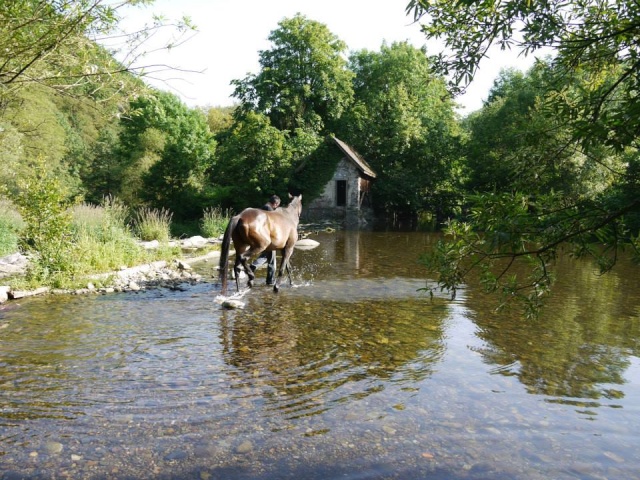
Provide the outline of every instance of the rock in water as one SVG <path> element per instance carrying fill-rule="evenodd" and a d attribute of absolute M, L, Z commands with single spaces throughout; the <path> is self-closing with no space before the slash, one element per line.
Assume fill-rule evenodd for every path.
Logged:
<path fill-rule="evenodd" d="M 250 441 L 246 440 L 240 444 L 236 447 L 235 452 L 239 454 L 246 454 L 250 453 L 253 449 L 253 445 Z"/>
<path fill-rule="evenodd" d="M 245 303 L 239 300 L 231 299 L 229 299 L 222 302 L 222 306 L 225 308 L 230 309 L 240 309 L 244 308 L 245 304 Z"/>
<path fill-rule="evenodd" d="M 303 250 L 309 250 L 315 248 L 320 244 L 316 241 L 308 238 L 303 238 L 305 239 L 298 240 L 295 245 L 295 248 Z"/>

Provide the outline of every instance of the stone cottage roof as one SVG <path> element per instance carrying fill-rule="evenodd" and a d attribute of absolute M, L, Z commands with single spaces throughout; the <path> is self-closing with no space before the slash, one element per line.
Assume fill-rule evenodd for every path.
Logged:
<path fill-rule="evenodd" d="M 333 139 L 336 144 L 342 151 L 350 161 L 352 161 L 355 165 L 363 174 L 372 178 L 376 178 L 376 174 L 362 157 L 349 146 L 347 144 L 335 137 Z"/>

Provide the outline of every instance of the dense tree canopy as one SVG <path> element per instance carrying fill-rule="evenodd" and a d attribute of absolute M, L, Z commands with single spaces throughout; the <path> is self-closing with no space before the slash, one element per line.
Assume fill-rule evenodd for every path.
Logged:
<path fill-rule="evenodd" d="M 288 134 L 274 127 L 266 115 L 249 111 L 242 120 L 235 123 L 227 138 L 221 144 L 218 154 L 220 159 L 213 171 L 213 182 L 221 188 L 218 198 L 225 206 L 240 210 L 249 206 L 257 207 L 263 204 L 271 194 L 276 193 L 282 195 L 286 194 L 291 164 L 291 151 L 287 143 Z"/>
<path fill-rule="evenodd" d="M 338 119 L 352 100 L 352 72 L 346 68 L 346 61 L 343 57 L 347 45 L 335 36 L 325 25 L 298 14 L 292 18 L 283 19 L 269 37 L 272 47 L 259 53 L 260 72 L 232 82 L 235 86 L 234 97 L 241 102 L 238 112 L 242 113 L 253 110 L 267 115 L 275 128 L 292 132 L 297 128 L 311 129 L 317 132 L 322 131 L 328 123 Z"/>
<path fill-rule="evenodd" d="M 390 45 L 383 44 L 379 52 L 363 50 L 351 55 L 350 66 L 354 73 L 354 102 L 340 123 L 339 132 L 365 156 L 378 175 L 375 187 L 376 204 L 387 212 L 407 216 L 426 209 L 442 214 L 451 209 L 446 198 L 452 189 L 459 166 L 457 155 L 458 132 L 453 103 L 446 89 L 443 79 L 433 74 L 425 51 L 403 42 Z"/>
<path fill-rule="evenodd" d="M 18 193 L 14 172 L 31 168 L 36 158 L 42 155 L 45 167 L 57 176 L 70 196 L 98 201 L 104 192 L 113 193 L 119 186 L 113 153 L 117 139 L 117 117 L 127 108 L 128 100 L 144 92 L 147 87 L 132 68 L 132 64 L 144 54 L 140 49 L 153 31 L 164 26 L 162 20 L 129 35 L 118 30 L 120 16 L 126 7 L 152 3 L 148 0 L 125 0 L 118 2 L 103 0 L 18 0 L 0 3 L 0 139 L 0 156 L 6 161 L 0 174 L 1 185 L 14 195 Z M 126 62 L 117 61 L 114 56 L 117 47 L 104 48 L 110 38 L 126 51 Z M 189 23 L 181 23 L 175 26 L 184 32 Z"/>
<path fill-rule="evenodd" d="M 525 192 L 532 196 L 555 191 L 561 193 L 565 201 L 592 197 L 616 179 L 612 172 L 622 170 L 619 159 L 608 148 L 586 148 L 575 138 L 569 125 L 547 109 L 544 100 L 552 89 L 553 66 L 549 63 L 541 61 L 527 73 L 511 70 L 502 72 L 496 81 L 483 108 L 469 117 L 466 122 L 470 133 L 467 149 L 467 164 L 470 176 L 467 188 L 475 192 Z"/>
<path fill-rule="evenodd" d="M 122 130 L 120 136 L 120 156 L 123 167 L 123 183 L 124 188 L 120 192 L 126 195 L 132 194 L 153 206 L 159 208 L 168 208 L 181 217 L 197 214 L 203 207 L 198 198 L 206 183 L 206 174 L 213 165 L 216 144 L 210 131 L 205 116 L 200 110 L 187 108 L 175 95 L 164 92 L 156 92 L 155 94 L 137 98 L 130 103 L 129 115 L 121 120 Z"/>

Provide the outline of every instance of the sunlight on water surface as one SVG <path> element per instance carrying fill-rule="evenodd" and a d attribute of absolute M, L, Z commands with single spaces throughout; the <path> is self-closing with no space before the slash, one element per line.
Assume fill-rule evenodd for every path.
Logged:
<path fill-rule="evenodd" d="M 319 248 L 293 253 L 294 289 L 285 284 L 278 295 L 264 285 L 264 271 L 259 271 L 258 286 L 244 296 L 245 309 L 224 310 L 214 301 L 219 287 L 209 282 L 178 291 L 163 290 L 89 297 L 43 297 L 4 306 L 0 316 L 0 478 L 321 478 L 561 479 L 638 478 L 640 415 L 639 309 L 640 289 L 631 264 L 606 277 L 595 277 L 591 265 L 563 259 L 559 265 L 559 283 L 550 304 L 540 319 L 531 322 L 514 314 L 496 314 L 494 300 L 467 286 L 453 303 L 443 295 L 431 299 L 422 289 L 428 279 L 417 259 L 436 239 L 431 234 L 341 232 L 318 235 Z M 197 268 L 211 276 L 214 267 L 204 263 Z"/>

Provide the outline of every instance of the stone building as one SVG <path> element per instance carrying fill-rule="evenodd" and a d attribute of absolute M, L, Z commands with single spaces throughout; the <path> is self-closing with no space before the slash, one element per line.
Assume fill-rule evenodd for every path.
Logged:
<path fill-rule="evenodd" d="M 303 219 L 307 221 L 315 221 L 328 220 L 341 222 L 346 228 L 356 228 L 364 226 L 372 221 L 373 213 L 370 189 L 372 183 L 376 177 L 376 174 L 362 157 L 349 146 L 334 136 L 332 140 L 342 156 L 331 179 L 325 186 L 321 195 L 306 206 L 303 212 Z"/>

